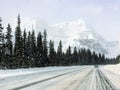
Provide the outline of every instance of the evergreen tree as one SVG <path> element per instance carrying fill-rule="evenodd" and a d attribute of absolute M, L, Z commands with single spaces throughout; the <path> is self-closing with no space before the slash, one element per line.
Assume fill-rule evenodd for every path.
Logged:
<path fill-rule="evenodd" d="M 32 53 L 31 50 L 31 32 L 29 30 L 27 39 L 26 44 L 26 54 L 28 58 L 31 58 Z"/>
<path fill-rule="evenodd" d="M 85 48 L 81 48 L 81 53 L 80 58 L 81 56 L 81 62 L 82 64 L 86 64 L 86 52 Z"/>
<path fill-rule="evenodd" d="M 105 61 L 105 55 L 103 53 L 101 59 L 102 65 Z"/>
<path fill-rule="evenodd" d="M 0 66 L 3 67 L 5 62 L 5 43 L 3 31 L 2 23 L 2 19 L 0 17 Z"/>
<path fill-rule="evenodd" d="M 95 54 L 96 56 L 95 51 L 93 51 L 92 58 L 92 64 L 95 64 Z"/>
<path fill-rule="evenodd" d="M 56 60 L 56 53 L 54 49 L 54 41 L 51 41 L 50 39 L 49 46 L 49 56 L 51 65 L 55 65 L 56 63 L 55 58 Z"/>
<path fill-rule="evenodd" d="M 116 63 L 120 63 L 120 56 L 119 54 L 116 58 Z"/>
<path fill-rule="evenodd" d="M 37 38 L 37 52 L 38 56 L 42 56 L 43 52 L 43 48 L 42 37 L 41 32 L 39 32 Z"/>
<path fill-rule="evenodd" d="M 99 59 L 97 54 L 96 54 L 94 50 L 93 55 L 94 64 L 98 64 L 98 59 Z"/>
<path fill-rule="evenodd" d="M 62 41 L 60 40 L 57 51 L 57 64 L 59 65 L 63 64 L 62 58 L 63 60 L 62 56 L 63 58 L 62 54 L 63 56 L 62 47 Z"/>
<path fill-rule="evenodd" d="M 36 66 L 38 67 L 43 65 L 41 65 L 43 53 L 43 45 L 41 32 L 39 32 L 37 38 L 37 55 Z"/>
<path fill-rule="evenodd" d="M 99 57 L 98 63 L 100 64 L 104 63 L 102 61 L 102 57 L 100 52 L 98 57 Z"/>
<path fill-rule="evenodd" d="M 79 64 L 78 63 L 78 54 L 77 49 L 78 48 L 74 47 L 72 60 L 75 65 Z"/>
<path fill-rule="evenodd" d="M 57 54 L 58 56 L 62 56 L 62 41 L 60 39 L 59 45 L 57 50 Z"/>
<path fill-rule="evenodd" d="M 27 63 L 28 68 L 29 67 L 33 67 L 34 65 L 32 64 L 34 64 L 32 59 L 31 61 L 32 56 L 31 43 L 31 32 L 29 30 L 26 43 L 26 51 Z"/>
<path fill-rule="evenodd" d="M 16 59 L 15 64 L 16 64 L 15 67 L 18 67 L 16 68 L 21 67 L 22 67 L 23 63 L 23 40 L 21 28 L 20 23 L 21 25 L 20 15 L 18 15 L 18 16 L 17 20 L 18 18 L 17 25 L 17 26 L 15 30 L 15 48 L 14 49 L 15 61 Z"/>
<path fill-rule="evenodd" d="M 23 36 L 23 55 L 25 58 L 26 54 L 26 49 L 27 37 L 26 29 L 24 29 Z"/>
<path fill-rule="evenodd" d="M 10 24 L 8 24 L 6 35 L 6 44 L 7 50 L 7 54 L 12 55 L 12 51 L 13 47 L 11 46 L 13 46 L 12 39 L 12 33 L 11 35 L 12 30 Z"/>
<path fill-rule="evenodd" d="M 22 44 L 23 42 L 23 56 L 22 67 L 28 67 L 27 54 L 27 36 L 26 29 L 24 29 L 22 37 L 23 39 Z"/>
<path fill-rule="evenodd" d="M 92 64 L 92 55 L 90 50 L 88 48 L 87 53 L 87 64 Z"/>
<path fill-rule="evenodd" d="M 48 54 L 47 41 L 47 34 L 46 30 L 44 30 L 43 37 L 43 57 L 42 66 L 48 66 L 49 64 Z"/>
<path fill-rule="evenodd" d="M 20 19 L 20 15 L 18 15 L 17 28 L 16 26 L 15 35 L 15 46 L 14 53 L 16 56 L 17 57 L 22 57 L 23 52 L 23 48 L 22 35 L 20 24 L 21 23 Z"/>
<path fill-rule="evenodd" d="M 78 53 L 78 64 L 82 64 L 81 54 L 81 50 L 79 48 Z"/>
<path fill-rule="evenodd" d="M 72 65 L 72 58 L 71 47 L 69 46 L 66 52 L 66 58 L 65 56 L 66 59 L 66 63 L 65 61 L 66 65 Z"/>
<path fill-rule="evenodd" d="M 31 48 L 32 54 L 32 58 L 34 58 L 36 54 L 36 42 L 35 33 L 33 29 L 31 36 Z"/>
<path fill-rule="evenodd" d="M 31 48 L 30 47 L 31 51 L 31 55 L 30 58 L 31 56 L 30 63 L 31 61 L 30 65 L 33 67 L 35 67 L 36 63 L 36 53 L 37 55 L 36 50 L 36 42 L 35 33 L 33 29 L 31 36 L 31 40 L 30 44 Z"/>
<path fill-rule="evenodd" d="M 47 44 L 47 34 L 46 30 L 44 30 L 43 37 L 43 53 L 46 58 L 48 53 Z"/>

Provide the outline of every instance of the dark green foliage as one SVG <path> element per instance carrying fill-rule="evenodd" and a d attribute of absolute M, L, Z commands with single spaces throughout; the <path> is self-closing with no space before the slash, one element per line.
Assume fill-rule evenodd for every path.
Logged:
<path fill-rule="evenodd" d="M 21 21 L 20 23 L 20 15 L 18 15 L 17 28 L 16 26 L 15 35 L 15 44 L 14 53 L 16 57 L 20 57 L 21 59 L 23 52 L 23 43 L 22 39 L 23 41 L 22 34 L 22 33 L 20 25 Z"/>
<path fill-rule="evenodd" d="M 118 55 L 116 59 L 116 63 L 120 63 L 120 55 Z"/>
<path fill-rule="evenodd" d="M 66 51 L 65 64 L 72 65 L 73 61 L 72 63 L 72 53 L 70 45 Z"/>
<path fill-rule="evenodd" d="M 58 56 L 62 56 L 62 42 L 60 41 L 58 46 L 57 53 Z"/>
<path fill-rule="evenodd" d="M 33 59 L 36 54 L 36 42 L 35 33 L 33 29 L 31 36 L 31 47 L 32 55 Z"/>
<path fill-rule="evenodd" d="M 33 67 L 35 67 L 36 63 L 36 53 L 37 55 L 36 48 L 36 39 L 34 30 L 33 29 L 31 36 L 31 60 L 30 60 L 32 68 Z M 33 64 L 33 65 L 32 66 L 32 64 Z"/>
<path fill-rule="evenodd" d="M 75 46 L 73 51 L 72 58 L 72 62 L 75 64 L 73 65 L 77 65 L 78 61 L 78 55 L 77 48 Z"/>
<path fill-rule="evenodd" d="M 60 40 L 57 50 L 57 65 L 62 65 L 64 63 L 63 58 L 62 46 L 62 42 Z"/>
<path fill-rule="evenodd" d="M 24 29 L 23 36 L 23 57 L 26 57 L 26 52 L 27 50 L 26 51 L 27 47 L 26 45 L 27 41 L 27 36 L 26 29 Z"/>
<path fill-rule="evenodd" d="M 0 17 L 0 67 L 5 67 L 6 66 L 6 62 L 5 64 L 6 61 L 5 56 L 5 37 L 3 31 L 2 23 L 2 19 Z"/>
<path fill-rule="evenodd" d="M 47 44 L 47 34 L 46 30 L 44 30 L 43 37 L 43 54 L 46 58 L 48 53 Z"/>
<path fill-rule="evenodd" d="M 37 46 L 36 50 L 37 48 L 36 53 L 37 51 L 36 58 L 36 66 L 38 67 L 42 66 L 42 62 L 43 52 L 43 45 L 41 32 L 39 32 L 37 38 Z"/>
<path fill-rule="evenodd" d="M 39 56 L 43 56 L 43 45 L 41 32 L 40 31 L 37 37 L 37 55 Z"/>
<path fill-rule="evenodd" d="M 32 55 L 31 48 L 31 32 L 29 30 L 26 43 L 26 56 L 29 58 L 31 58 L 31 53 Z"/>
<path fill-rule="evenodd" d="M 11 56 L 12 54 L 13 45 L 12 40 L 12 33 L 11 35 L 12 30 L 10 24 L 8 24 L 6 35 L 5 39 L 6 37 L 6 46 L 8 51 L 7 54 Z"/>
<path fill-rule="evenodd" d="M 56 53 L 54 47 L 54 41 L 51 41 L 50 39 L 49 46 L 49 53 L 50 65 L 53 65 L 51 66 L 56 65 L 57 61 L 56 63 Z"/>

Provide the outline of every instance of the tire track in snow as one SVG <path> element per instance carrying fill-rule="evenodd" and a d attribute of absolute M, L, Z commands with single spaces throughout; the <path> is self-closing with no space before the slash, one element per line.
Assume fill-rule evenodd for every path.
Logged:
<path fill-rule="evenodd" d="M 54 76 L 47 78 L 44 79 L 39 81 L 29 83 L 25 85 L 21 86 L 11 89 L 9 90 L 17 90 L 25 88 L 33 85 L 47 81 L 55 78 L 69 74 L 80 70 L 83 69 L 84 69 L 86 68 L 82 68 L 80 69 L 79 69 L 71 71 L 64 73 Z"/>
<path fill-rule="evenodd" d="M 97 86 L 96 84 L 96 90 L 118 90 L 112 83 L 104 74 L 105 73 L 101 73 L 103 72 L 97 68 L 96 71 L 96 72 L 98 75 L 97 74 L 96 79 L 97 83 L 96 81 Z"/>
<path fill-rule="evenodd" d="M 81 78 L 78 80 L 78 82 L 75 81 L 74 82 L 71 82 L 71 84 L 66 89 L 63 90 L 71 90 L 71 87 L 73 88 L 73 86 L 75 85 L 74 90 L 78 90 L 78 88 L 80 86 L 80 84 L 82 84 L 84 81 L 87 78 L 89 77 L 89 75 L 93 72 L 93 69 L 89 70 L 88 72 L 85 73 L 83 72 L 84 73 L 84 77 L 82 78 L 82 81 L 81 81 Z M 82 89 L 79 89 L 79 90 L 82 90 Z M 76 84 L 76 85 L 75 84 Z M 73 86 L 72 85 L 73 85 Z M 73 90 L 73 89 L 72 90 Z"/>
<path fill-rule="evenodd" d="M 47 89 L 44 90 L 75 90 L 78 85 L 79 87 L 79 83 L 80 85 L 84 79 L 84 77 L 85 79 L 88 74 L 89 76 L 89 73 L 94 69 L 92 68 L 88 68 L 88 69 L 80 71 L 76 74 L 72 75 L 73 76 L 70 75 L 66 78 L 63 80 L 61 80 L 57 83 L 52 86 L 49 87 L 49 85 Z"/>
<path fill-rule="evenodd" d="M 55 70 L 50 70 L 41 72 L 41 70 L 39 73 L 39 71 L 35 73 L 28 74 L 15 76 L 8 77 L 1 79 L 0 78 L 0 90 L 1 90 L 1 88 L 6 88 L 4 89 L 9 88 L 7 89 L 14 87 L 16 86 L 14 85 L 18 85 L 16 87 L 20 86 L 24 86 L 22 85 L 27 84 L 31 82 L 37 81 L 39 81 L 35 79 L 39 78 L 39 80 L 42 80 L 49 77 L 54 76 L 55 76 L 56 73 L 57 75 L 63 73 L 63 71 L 66 72 L 75 70 L 77 70 L 75 69 L 79 67 L 71 67 L 73 68 L 69 67 L 71 68 L 64 68 L 60 69 L 62 68 L 59 69 L 59 68 Z M 85 69 L 87 67 L 80 67 L 81 69 Z"/>
<path fill-rule="evenodd" d="M 92 82 L 92 78 L 94 70 L 91 70 L 86 76 L 86 78 L 85 76 L 82 82 L 80 82 L 80 84 L 74 89 L 77 90 L 94 90 L 92 89 L 91 89 L 91 85 L 89 84 L 93 84 L 90 82 Z"/>

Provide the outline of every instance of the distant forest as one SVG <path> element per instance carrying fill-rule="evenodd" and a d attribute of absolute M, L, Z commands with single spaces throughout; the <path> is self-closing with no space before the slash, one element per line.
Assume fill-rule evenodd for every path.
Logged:
<path fill-rule="evenodd" d="M 9 23 L 6 29 L 6 33 L 3 33 L 4 28 L 2 26 L 2 21 L 0 18 L 0 68 L 6 69 L 9 68 L 11 69 L 16 68 L 31 68 L 36 67 L 55 66 L 62 66 L 81 65 L 85 65 L 104 64 L 112 64 L 120 62 L 120 56 L 119 56 L 115 59 L 116 58 L 110 59 L 105 57 L 105 55 L 100 53 L 96 53 L 95 51 L 91 51 L 88 49 L 83 48 L 79 49 L 76 47 L 67 46 L 69 47 L 64 51 L 61 49 L 65 46 L 63 44 L 62 46 L 62 41 L 59 41 L 57 50 L 55 50 L 54 43 L 54 41 L 53 40 L 47 41 L 47 30 L 44 30 L 44 32 L 39 32 L 37 36 L 35 36 L 35 32 L 33 28 L 32 32 L 25 32 L 29 30 L 25 30 L 27 29 L 21 30 L 21 24 L 20 15 L 18 15 L 17 20 L 17 24 L 15 29 L 15 33 L 16 34 L 12 35 L 12 29 Z M 15 39 L 14 43 L 13 42 Z M 12 38 L 14 37 L 14 39 Z"/>

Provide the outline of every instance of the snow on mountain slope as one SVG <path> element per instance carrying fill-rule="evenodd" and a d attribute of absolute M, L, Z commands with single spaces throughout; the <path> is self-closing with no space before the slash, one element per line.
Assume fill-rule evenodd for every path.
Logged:
<path fill-rule="evenodd" d="M 105 40 L 104 38 L 97 33 L 82 20 L 80 19 L 79 19 L 75 21 L 65 22 L 61 23 L 52 25 L 46 25 L 44 22 L 41 26 L 41 22 L 36 21 L 36 30 L 39 31 L 41 30 L 43 32 L 44 29 L 46 29 L 48 34 L 48 40 L 54 40 L 56 46 L 56 48 L 58 44 L 61 39 L 64 46 L 63 49 L 65 50 L 69 45 L 73 47 L 76 46 L 78 48 L 88 48 L 92 50 L 93 52 L 93 50 L 99 53 L 103 53 L 107 55 L 109 57 L 114 57 L 118 55 L 120 53 L 119 44 L 117 41 L 110 41 L 110 42 Z"/>
<path fill-rule="evenodd" d="M 103 53 L 107 55 L 107 56 L 114 57 L 117 55 L 118 55 L 120 49 L 118 49 L 119 47 L 119 43 L 115 41 L 110 42 L 105 40 L 106 39 L 104 39 L 91 28 L 88 26 L 87 25 L 83 20 L 79 19 L 79 20 L 69 22 L 65 22 L 53 25 L 50 25 L 46 27 L 48 34 L 48 38 L 54 40 L 58 45 L 59 40 L 62 40 L 63 42 L 64 48 L 63 46 L 64 50 L 70 45 L 73 47 L 76 46 L 78 48 L 88 48 L 97 52 Z"/>

